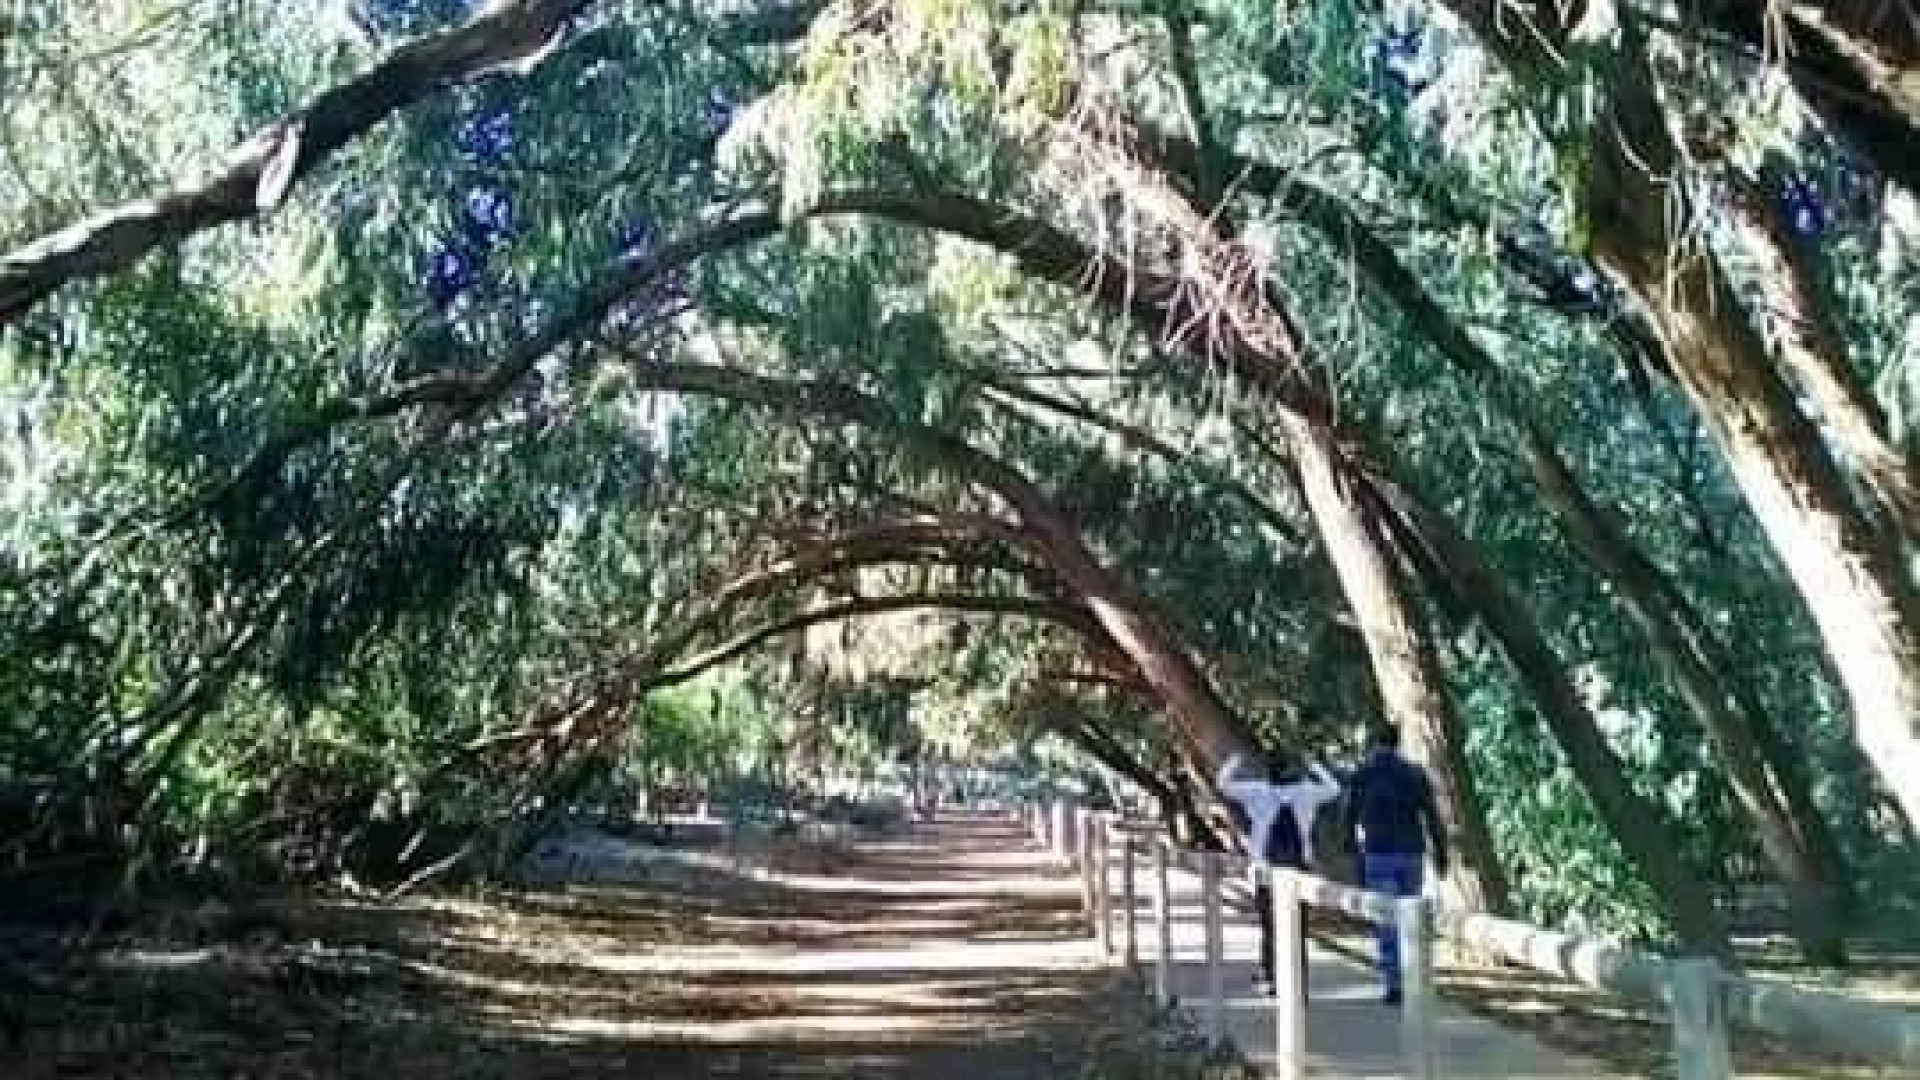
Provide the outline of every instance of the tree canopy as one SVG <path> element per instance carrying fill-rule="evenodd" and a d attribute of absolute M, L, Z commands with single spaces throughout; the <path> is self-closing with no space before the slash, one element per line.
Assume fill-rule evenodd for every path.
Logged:
<path fill-rule="evenodd" d="M 1920 888 L 1920 644 L 1913 402 L 1920 399 L 1920 30 L 1893 5 L 1400 0 L 1013 2 L 1006 0 L 352 0 L 306 5 L 121 1 L 14 6 L 0 72 L 15 108 L 0 119 L 0 780 L 32 803 L 7 843 L 26 862 L 66 848 L 132 853 L 153 870 L 218 860 L 307 875 L 351 867 L 404 879 L 443 856 L 501 849 L 586 794 L 767 780 L 804 787 L 806 770 L 1046 750 L 1121 776 L 1204 836 L 1204 784 L 1231 753 L 1347 760 L 1369 722 L 1393 722 L 1432 771 L 1464 864 L 1450 882 L 1462 902 L 1725 951 L 1735 899 L 1768 882 L 1809 956 L 1841 960 L 1847 933 L 1899 915 Z"/>

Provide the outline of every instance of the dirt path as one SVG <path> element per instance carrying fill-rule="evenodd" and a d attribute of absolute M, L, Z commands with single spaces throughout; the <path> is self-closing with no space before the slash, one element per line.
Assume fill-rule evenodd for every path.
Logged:
<path fill-rule="evenodd" d="M 1095 1045 L 1107 1052 L 1144 1037 L 1142 1009 L 1077 933 L 1075 882 L 1049 871 L 1013 823 L 974 817 L 921 828 L 908 838 L 836 853 L 787 852 L 774 873 L 753 878 L 710 870 L 665 884 L 576 886 L 475 901 L 298 909 L 244 941 L 125 940 L 25 1003 L 25 1039 L 0 1053 L 0 1075 L 25 1078 L 58 1076 L 489 1077 L 727 1077 L 1000 1080 L 1078 1077 Z"/>

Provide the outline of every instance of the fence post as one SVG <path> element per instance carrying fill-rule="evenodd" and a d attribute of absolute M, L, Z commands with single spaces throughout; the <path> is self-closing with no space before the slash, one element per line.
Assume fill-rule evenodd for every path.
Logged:
<path fill-rule="evenodd" d="M 1067 826 L 1067 813 L 1065 801 L 1056 798 L 1051 804 L 1051 828 L 1052 846 L 1055 857 L 1063 861 L 1067 860 L 1070 854 L 1070 836 Z"/>
<path fill-rule="evenodd" d="M 1279 1080 L 1303 1080 L 1306 1074 L 1306 973 L 1302 963 L 1303 925 L 1297 878 L 1288 870 L 1273 868 L 1267 870 L 1272 908 L 1275 954 L 1276 1067 Z"/>
<path fill-rule="evenodd" d="M 1713 959 L 1683 959 L 1672 962 L 1669 973 L 1669 1004 L 1674 1035 L 1675 1071 L 1676 1080 L 1729 1080 L 1733 1075 L 1724 996 L 1719 965 Z"/>
<path fill-rule="evenodd" d="M 1076 845 L 1081 881 L 1083 915 L 1088 936 L 1097 936 L 1096 915 L 1094 846 L 1096 823 L 1093 812 L 1083 807 L 1078 810 L 1076 834 Z"/>
<path fill-rule="evenodd" d="M 1219 852 L 1207 851 L 1202 855 L 1202 900 L 1205 934 L 1206 1003 L 1204 1021 L 1204 1033 L 1210 1046 L 1221 1044 L 1225 1036 L 1224 936 L 1221 879 L 1221 858 Z"/>
<path fill-rule="evenodd" d="M 1129 972 L 1137 971 L 1139 964 L 1135 840 L 1132 830 L 1122 826 L 1122 889 L 1124 945 L 1124 961 Z"/>
<path fill-rule="evenodd" d="M 1110 958 L 1114 952 L 1112 908 L 1113 897 L 1111 831 L 1114 820 L 1112 814 L 1102 813 L 1095 817 L 1095 913 L 1097 936 L 1103 958 Z"/>
<path fill-rule="evenodd" d="M 1434 1024 L 1437 998 L 1432 905 L 1425 897 L 1400 898 L 1396 903 L 1396 929 L 1401 967 L 1402 995 L 1402 1047 L 1406 1065 L 1406 1075 L 1413 1080 L 1429 1080 L 1434 1074 Z"/>
<path fill-rule="evenodd" d="M 1157 836 L 1154 846 L 1155 892 L 1155 917 L 1157 937 L 1156 1000 L 1163 1005 L 1172 1002 L 1173 930 L 1172 897 L 1170 875 L 1170 853 L 1171 839 Z"/>

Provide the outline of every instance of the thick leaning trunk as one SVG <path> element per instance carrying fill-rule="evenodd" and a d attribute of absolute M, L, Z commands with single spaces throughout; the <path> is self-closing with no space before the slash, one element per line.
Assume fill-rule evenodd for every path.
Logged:
<path fill-rule="evenodd" d="M 1912 151 L 1920 142 L 1920 22 L 1915 22 L 1910 3 L 1893 0 L 1809 0 L 1777 6 L 1752 0 L 1712 0 L 1695 10 L 1699 16 L 1758 55 L 1777 58 L 1808 105 L 1850 146 L 1881 172 L 1916 195 L 1920 195 L 1920 155 Z"/>
<path fill-rule="evenodd" d="M 631 378 L 637 388 L 702 393 L 755 404 L 789 415 L 828 417 L 866 425 L 901 438 L 909 448 L 950 468 L 969 482 L 1001 498 L 1018 517 L 1020 537 L 1073 593 L 1107 637 L 1138 669 L 1143 680 L 1173 715 L 1176 739 L 1209 768 L 1254 749 L 1254 743 L 1183 647 L 1147 614 L 1144 602 L 1090 552 L 1078 526 L 1023 474 L 953 435 L 905 419 L 881 401 L 846 385 L 820 380 L 782 380 L 710 364 L 658 365 L 633 368 Z"/>
<path fill-rule="evenodd" d="M 1145 612 L 1143 602 L 1090 554 L 1076 526 L 1025 481 L 1023 490 L 994 484 L 995 489 L 1013 504 L 1037 547 L 1058 576 L 1075 592 L 1111 640 L 1137 667 L 1143 679 L 1180 723 L 1177 729 L 1197 760 L 1214 769 L 1232 756 L 1248 754 L 1255 746 L 1185 650 Z"/>
<path fill-rule="evenodd" d="M 1758 183 L 1743 177 L 1730 177 L 1728 206 L 1747 234 L 1749 254 L 1758 261 L 1762 289 L 1760 317 L 1772 325 L 1782 366 L 1798 390 L 1811 400 L 1822 427 L 1842 452 L 1842 461 L 1879 508 L 1898 528 L 1893 538 L 1904 543 L 1920 536 L 1920 489 L 1916 489 L 1911 461 L 1893 442 L 1884 412 L 1866 382 L 1856 374 L 1844 336 L 1824 298 L 1811 251 L 1793 235 L 1778 205 Z"/>
<path fill-rule="evenodd" d="M 1703 877 L 1688 867 L 1680 854 L 1679 827 L 1657 803 L 1635 790 L 1595 717 L 1569 679 L 1563 661 L 1542 634 L 1530 607 L 1480 555 L 1476 546 L 1449 521 L 1404 489 L 1375 478 L 1371 487 L 1446 578 L 1445 584 L 1476 614 L 1534 700 L 1603 823 L 1654 894 L 1671 929 L 1685 949 L 1729 959 L 1732 954 L 1726 928 L 1703 883 Z"/>
<path fill-rule="evenodd" d="M 1051 726 L 1055 732 L 1112 771 L 1123 776 L 1155 801 L 1160 808 L 1163 820 L 1169 819 L 1177 813 L 1180 795 L 1172 786 L 1116 740 L 1093 724 L 1062 717 Z"/>
<path fill-rule="evenodd" d="M 1436 655 L 1365 506 L 1355 479 L 1346 473 L 1327 430 L 1303 421 L 1288 422 L 1288 433 L 1306 501 L 1363 635 L 1387 717 L 1402 732 L 1413 755 L 1427 765 L 1447 833 L 1458 858 L 1458 869 L 1448 882 L 1455 901 L 1466 909 L 1505 912 L 1510 894 L 1466 757 L 1464 728 L 1449 698 Z"/>
<path fill-rule="evenodd" d="M 1722 676 L 1731 658 L 1678 589 L 1637 548 L 1602 508 L 1594 504 L 1543 433 L 1529 423 L 1523 433 L 1538 486 L 1574 546 L 1618 591 L 1616 595 L 1652 647 L 1654 657 L 1668 675 L 1713 744 L 1741 810 L 1754 827 L 1770 869 L 1788 894 L 1793 935 L 1810 961 L 1827 964 L 1844 963 L 1849 871 L 1801 776 L 1784 758 L 1783 741 L 1764 705 Z"/>
<path fill-rule="evenodd" d="M 1585 492 L 1498 365 L 1445 310 L 1387 244 L 1339 200 L 1306 183 L 1276 177 L 1282 186 L 1268 193 L 1296 208 L 1305 222 L 1348 251 L 1371 282 L 1398 305 L 1404 318 L 1466 377 L 1478 383 L 1519 430 L 1522 448 L 1547 504 L 1563 532 L 1598 574 L 1615 586 L 1667 672 L 1720 751 L 1739 803 L 1758 833 L 1771 868 L 1792 899 L 1796 936 L 1810 959 L 1828 964 L 1843 960 L 1847 870 L 1802 778 L 1772 751 L 1783 743 L 1762 705 L 1718 676 L 1727 658 L 1679 592 Z"/>
<path fill-rule="evenodd" d="M 1633 287 L 1659 327 L 1677 382 L 1720 447 L 1734 479 L 1808 607 L 1848 696 L 1859 743 L 1910 821 L 1920 820 L 1920 611 L 1890 538 L 1860 512 L 1812 423 L 1800 413 L 1754 328 L 1741 317 L 1733 292 L 1709 261 L 1689 260 L 1672 281 L 1660 253 L 1651 253 L 1625 229 L 1595 224 L 1594 245 L 1599 261 Z M 1645 191 L 1609 200 L 1621 208 L 1635 202 L 1660 216 L 1660 196 Z M 1632 170 L 1626 161 L 1615 160 L 1616 170 Z"/>
<path fill-rule="evenodd" d="M 1858 742 L 1910 823 L 1920 820 L 1920 606 L 1889 537 L 1857 507 L 1815 426 L 1800 410 L 1717 261 L 1688 238 L 1692 228 L 1683 175 L 1653 75 L 1634 41 L 1619 52 L 1592 133 L 1583 199 L 1595 260 L 1633 293 L 1655 326 L 1671 375 L 1718 444 L 1737 484 L 1810 611 L 1849 699 Z M 1539 0 L 1517 14 L 1492 0 L 1444 0 L 1524 82 L 1559 65 L 1554 45 L 1568 40 L 1570 10 Z"/>

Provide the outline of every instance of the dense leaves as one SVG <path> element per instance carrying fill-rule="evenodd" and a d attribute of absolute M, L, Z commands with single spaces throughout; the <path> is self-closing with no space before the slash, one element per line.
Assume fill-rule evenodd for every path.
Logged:
<path fill-rule="evenodd" d="M 1722 902 L 1777 872 L 1706 713 L 1715 694 L 1779 726 L 1768 760 L 1806 766 L 1800 826 L 1836 834 L 1843 863 L 1874 876 L 1872 917 L 1896 917 L 1914 875 L 1907 825 L 1857 739 L 1854 693 L 1784 554 L 1638 289 L 1595 242 L 1593 118 L 1627 66 L 1647 62 L 1692 140 L 1673 195 L 1685 245 L 1646 241 L 1654 264 L 1712 259 L 1773 364 L 1806 326 L 1839 382 L 1875 388 L 1881 437 L 1909 447 L 1920 300 L 1914 203 L 1761 65 L 1653 25 L 1572 28 L 1564 65 L 1536 65 L 1438 5 L 1204 3 L 1176 19 L 1148 9 L 901 0 L 887 5 L 591 4 L 537 62 L 457 80 L 354 139 L 257 225 L 179 234 L 124 272 L 62 289 L 11 325 L 0 348 L 0 783 L 32 789 L 57 828 L 164 858 L 278 850 L 278 870 L 408 874 L 471 843 L 491 855 L 570 806 L 661 807 L 672 793 L 806 792 L 928 760 L 1009 756 L 1038 771 L 1090 763 L 1167 798 L 1188 790 L 1189 722 L 1103 629 L 1007 495 L 907 428 L 953 437 L 1024 476 L 1200 670 L 1240 728 L 1287 752 L 1342 757 L 1381 710 L 1378 654 L 1299 482 L 1287 412 L 1316 401 L 1354 463 L 1422 495 L 1522 598 L 1626 789 L 1680 827 L 1666 843 Z M 163 184 L 393 46 L 465 24 L 475 4 L 366 0 L 332 20 L 293 4 L 226 21 L 222 5 L 36 5 L 0 75 L 46 109 L 1 124 L 0 194 L 10 246 Z M 1527 912 L 1656 936 L 1663 904 L 1543 720 L 1537 693 L 1429 541 L 1379 504 L 1380 543 L 1453 708 L 1495 847 Z M 654 389 L 656 373 L 689 362 L 859 391 L 886 420 Z M 1658 586 L 1634 595 L 1544 486 L 1542 441 Z M 1650 638 L 1652 594 L 1711 662 L 1709 693 Z M 1898 516 L 1842 453 L 1843 497 L 1877 528 Z M 1776 255 L 1740 224 L 1746 183 L 1792 241 Z M 1842 421 L 1800 374 L 1787 403 L 1830 439 Z M 1035 251 L 1006 221 L 1044 222 L 1085 252 Z M 817 212 L 848 191 L 867 193 L 865 216 Z M 1247 361 L 1278 319 L 1292 347 Z M 532 340 L 541 354 L 494 378 Z"/>

